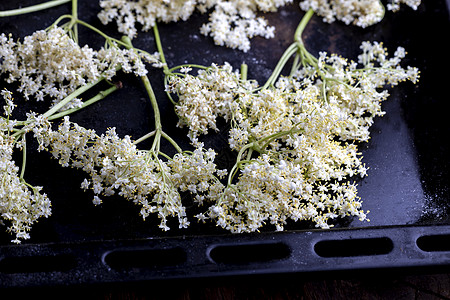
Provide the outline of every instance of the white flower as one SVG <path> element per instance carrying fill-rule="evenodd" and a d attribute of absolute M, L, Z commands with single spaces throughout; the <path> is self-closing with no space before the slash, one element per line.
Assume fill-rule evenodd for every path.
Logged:
<path fill-rule="evenodd" d="M 185 74 L 189 73 L 192 69 L 191 67 L 181 67 L 180 70 L 181 73 L 185 73 Z"/>
<path fill-rule="evenodd" d="M 41 121 L 38 126 L 34 121 L 35 127 L 43 126 L 46 130 L 35 130 L 35 136 L 42 145 L 44 150 L 50 151 L 63 167 L 69 166 L 82 169 L 90 176 L 84 179 L 80 186 L 85 190 L 91 188 L 94 194 L 93 203 L 98 206 L 103 201 L 99 196 L 109 196 L 115 193 L 141 206 L 141 216 L 145 219 L 151 214 L 157 214 L 160 219 L 160 229 L 169 230 L 167 223 L 167 217 L 178 217 L 179 227 L 185 229 L 189 224 L 181 198 L 180 192 L 191 192 L 199 202 L 202 199 L 209 201 L 223 188 L 218 179 L 219 175 L 224 177 L 225 171 L 218 172 L 214 161 L 216 154 L 212 149 L 204 149 L 202 143 L 197 143 L 197 147 L 193 152 L 177 154 L 167 161 L 163 161 L 152 151 L 138 150 L 131 140 L 129 136 L 119 137 L 114 128 L 110 128 L 103 135 L 97 135 L 95 131 L 86 129 L 70 121 L 66 116 L 57 130 L 52 130 L 47 121 Z"/>
<path fill-rule="evenodd" d="M 5 89 L 4 88 L 1 92 L 1 94 L 5 102 L 5 104 L 3 107 L 4 112 L 6 116 L 11 116 L 12 112 L 16 105 L 15 105 L 13 101 L 12 94 L 9 90 Z"/>
<path fill-rule="evenodd" d="M 103 202 L 102 201 L 98 196 L 94 196 L 93 203 L 95 205 L 99 205 Z"/>
<path fill-rule="evenodd" d="M 170 76 L 165 90 L 178 94 L 178 102 L 175 109 L 179 117 L 178 126 L 189 126 L 191 140 L 195 140 L 199 135 L 208 133 L 209 129 L 217 130 L 216 121 L 218 117 L 224 117 L 225 119 L 238 118 L 240 113 L 236 110 L 240 108 L 235 105 L 234 97 L 239 91 L 240 87 L 240 76 L 238 72 L 234 71 L 227 62 L 225 65 L 220 67 L 214 64 L 205 70 L 199 70 L 197 76 L 187 74 L 183 77 L 177 76 Z M 242 92 L 251 88 L 252 84 L 242 88 Z"/>
<path fill-rule="evenodd" d="M 63 28 L 53 27 L 46 31 L 40 30 L 24 38 L 22 42 L 14 42 L 11 36 L 7 37 L 3 34 L 0 35 L 0 73 L 7 77 L 7 83 L 18 82 L 18 91 L 27 99 L 33 98 L 40 102 L 46 97 L 51 97 L 54 105 L 80 87 L 104 77 L 110 80 L 121 66 L 126 72 L 133 72 L 138 76 L 146 75 L 147 71 L 140 57 L 155 66 L 161 64 L 158 58 L 158 54 L 140 54 L 133 50 L 121 49 L 116 45 L 111 44 L 96 51 L 86 45 L 81 47 L 72 39 Z M 80 99 L 76 98 L 62 109 L 81 107 L 82 103 Z"/>
<path fill-rule="evenodd" d="M 43 187 L 29 185 L 18 174 L 19 169 L 15 164 L 13 158 L 14 139 L 3 134 L 3 130 L 0 130 L 0 172 L 1 176 L 0 185 L 0 216 L 8 226 L 8 231 L 15 235 L 15 239 L 11 242 L 19 243 L 24 239 L 30 239 L 28 232 L 34 223 L 41 217 L 47 217 L 51 215 L 51 204 L 46 194 L 41 192 Z"/>
<path fill-rule="evenodd" d="M 177 108 L 180 116 L 195 137 L 200 133 L 206 133 L 208 127 L 216 128 L 215 118 L 222 117 L 232 125 L 229 134 L 230 148 L 239 152 L 238 161 L 225 187 L 218 193 L 210 188 L 198 203 L 212 203 L 206 213 L 199 216 L 203 221 L 206 217 L 216 221 L 217 225 L 233 232 L 251 232 L 270 222 L 276 230 L 282 230 L 287 220 L 310 220 L 318 227 L 327 228 L 333 226 L 327 221 L 338 216 L 355 216 L 362 220 L 366 220 L 366 213 L 361 208 L 355 184 L 348 180 L 357 175 L 364 177 L 367 169 L 361 161 L 362 157 L 353 141 L 365 141 L 369 139 L 369 129 L 375 117 L 383 115 L 381 104 L 387 97 L 386 84 L 394 85 L 403 80 L 417 81 L 418 69 L 400 67 L 400 62 L 406 52 L 400 47 L 391 58 L 382 44 L 365 42 L 361 47 L 363 53 L 359 57 L 359 64 L 334 55 L 320 54 L 318 67 L 306 67 L 289 78 L 281 78 L 274 88 L 256 89 L 255 83 L 238 80 L 239 76 L 227 66 L 221 67 L 213 66 L 195 76 L 190 75 L 171 77 L 167 88 L 178 94 Z M 198 192 L 199 187 L 184 183 L 185 189 Z"/>
<path fill-rule="evenodd" d="M 305 11 L 311 8 L 314 12 L 323 17 L 324 21 L 329 23 L 333 22 L 337 19 L 347 24 L 352 24 L 364 28 L 380 22 L 383 18 L 385 13 L 382 2 L 377 0 L 302 0 L 300 3 L 300 8 Z M 387 9 L 393 11 L 398 11 L 401 3 L 403 3 L 416 10 L 422 0 L 390 0 L 387 5 Z"/>
<path fill-rule="evenodd" d="M 90 184 L 90 182 L 85 178 L 81 184 L 81 189 L 86 190 L 89 188 Z"/>
<path fill-rule="evenodd" d="M 256 36 L 267 38 L 273 38 L 275 28 L 268 25 L 264 18 L 255 16 L 257 12 L 272 12 L 283 6 L 293 2 L 292 0 L 268 0 L 264 1 L 254 0 L 234 0 L 230 1 L 220 0 L 188 0 L 166 1 L 142 0 L 133 1 L 127 0 L 100 0 L 102 11 L 97 15 L 104 25 L 116 20 L 119 31 L 127 35 L 131 38 L 137 36 L 136 23 L 142 24 L 142 30 L 146 31 L 152 28 L 156 22 L 175 22 L 181 20 L 186 21 L 196 10 L 201 13 L 205 13 L 211 9 L 209 22 L 202 25 L 199 30 L 201 34 L 211 36 L 217 45 L 240 49 L 245 52 L 250 49 L 250 39 Z"/>

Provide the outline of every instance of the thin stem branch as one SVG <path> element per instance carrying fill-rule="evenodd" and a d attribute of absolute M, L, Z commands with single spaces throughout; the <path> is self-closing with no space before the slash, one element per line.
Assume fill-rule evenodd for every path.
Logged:
<path fill-rule="evenodd" d="M 78 5 L 77 0 L 72 0 L 72 17 L 73 17 L 71 22 L 70 27 L 72 27 L 74 38 L 75 41 L 78 45 L 78 27 L 76 21 L 77 19 L 78 21 Z"/>
<path fill-rule="evenodd" d="M 133 142 L 133 145 L 136 145 L 149 138 L 155 136 L 156 132 L 155 130 L 154 130 L 150 132 L 141 137 Z"/>
<path fill-rule="evenodd" d="M 240 166 L 242 156 L 247 149 L 251 149 L 254 147 L 254 143 L 250 143 L 248 144 L 247 144 L 243 147 L 240 150 L 237 156 L 236 161 L 236 162 L 230 171 L 228 178 L 228 180 L 227 185 L 230 186 L 232 182 L 232 180 L 236 174 L 238 170 L 239 164 Z"/>
<path fill-rule="evenodd" d="M 193 64 L 182 64 L 169 69 L 167 71 L 168 74 L 172 74 L 174 70 L 181 69 L 183 67 L 191 67 L 205 70 L 209 67 L 201 66 L 203 65 Z"/>
<path fill-rule="evenodd" d="M 244 63 L 242 65 L 241 63 L 240 73 L 241 77 L 239 78 L 243 81 L 246 81 L 247 79 L 248 69 L 248 65 Z"/>
<path fill-rule="evenodd" d="M 297 42 L 303 44 L 302 38 L 301 37 L 303 32 L 310 20 L 314 13 L 315 12 L 311 9 L 309 9 L 306 13 L 301 20 L 301 21 L 297 27 L 297 28 L 294 34 L 294 38 L 295 42 Z"/>
<path fill-rule="evenodd" d="M 181 148 L 177 144 L 175 141 L 162 131 L 161 113 L 160 112 L 156 97 L 153 90 L 149 79 L 147 75 L 143 75 L 145 76 L 141 76 L 141 79 L 147 92 L 154 114 L 155 133 L 150 133 L 146 135 L 134 142 L 136 144 L 141 141 L 149 137 L 154 135 L 153 143 L 150 151 L 157 153 L 159 153 L 160 143 L 161 136 L 170 142 L 175 148 L 178 152 L 182 152 Z M 133 48 L 131 41 L 128 37 L 123 37 L 122 39 L 129 49 Z M 166 64 L 164 68 L 167 68 Z"/>
<path fill-rule="evenodd" d="M 51 25 L 46 29 L 48 30 L 53 27 L 58 25 L 61 21 L 65 19 L 69 19 L 72 20 L 73 18 L 73 16 L 68 14 L 64 15 L 62 15 L 51 24 L 53 25 Z M 69 23 L 65 24 L 63 25 L 66 25 L 71 24 Z"/>
<path fill-rule="evenodd" d="M 72 15 L 63 15 L 58 18 L 49 28 L 53 26 L 57 26 L 59 22 L 60 22 L 65 19 L 71 19 L 68 23 L 63 25 L 63 27 L 66 26 L 71 27 L 77 24 L 79 24 L 93 31 L 103 37 L 107 42 L 108 43 L 114 43 L 118 45 L 126 48 L 129 49 L 133 48 L 135 51 L 146 54 L 151 55 L 151 54 L 144 50 L 132 47 L 129 44 L 122 40 L 119 40 L 109 36 L 97 28 L 77 18 L 76 18 Z"/>
<path fill-rule="evenodd" d="M 300 56 L 297 54 L 296 56 L 295 54 L 294 60 L 292 64 L 291 70 L 290 73 L 290 75 L 288 76 L 292 77 L 298 69 L 299 67 Z"/>
<path fill-rule="evenodd" d="M 48 120 L 54 120 L 65 116 L 71 114 L 97 102 L 103 99 L 109 95 L 110 94 L 119 89 L 120 87 L 116 85 L 113 85 L 113 86 L 109 88 L 106 90 L 100 92 L 95 96 L 88 100 L 84 102 L 82 106 L 77 108 L 68 109 L 59 113 L 54 114 L 49 117 L 48 116 Z"/>
<path fill-rule="evenodd" d="M 93 26 L 79 19 L 76 19 L 75 22 L 95 32 L 105 38 L 106 40 L 115 42 L 116 43 L 128 49 L 129 49 L 133 47 L 131 46 L 125 42 L 111 37 L 106 34 L 100 30 Z"/>
<path fill-rule="evenodd" d="M 73 92 L 68 96 L 54 106 L 45 113 L 43 115 L 44 118 L 47 118 L 51 116 L 75 98 L 88 90 L 96 85 L 104 79 L 102 76 L 95 81 L 87 84 L 79 88 Z"/>
<path fill-rule="evenodd" d="M 36 12 L 42 10 L 43 10 L 57 6 L 68 3 L 73 0 L 52 0 L 54 1 L 50 1 L 43 3 L 22 8 L 4 11 L 0 11 L 0 17 L 6 17 L 19 15 Z"/>
<path fill-rule="evenodd" d="M 275 68 L 271 75 L 267 81 L 261 89 L 263 90 L 268 88 L 269 86 L 273 85 L 283 69 L 286 64 L 292 55 L 295 54 L 298 49 L 298 47 L 297 43 L 292 43 L 286 50 L 283 54 Z"/>
<path fill-rule="evenodd" d="M 22 137 L 23 141 L 22 156 L 22 163 L 20 176 L 19 178 L 23 180 L 25 172 L 26 162 L 27 157 L 26 144 L 26 134 L 23 134 Z"/>
<path fill-rule="evenodd" d="M 156 24 L 156 22 L 154 26 L 153 25 L 153 30 L 156 44 L 157 50 L 159 54 L 161 61 L 163 64 L 163 68 L 165 73 L 169 73 L 169 68 L 168 68 L 166 60 L 164 54 L 160 37 L 158 28 Z"/>
<path fill-rule="evenodd" d="M 166 139 L 177 151 L 177 152 L 182 153 L 183 151 L 174 140 L 168 135 L 163 131 L 161 131 L 161 133 L 162 137 Z"/>
<path fill-rule="evenodd" d="M 70 109 L 57 113 L 57 111 L 74 99 L 77 96 L 83 93 L 97 84 L 105 78 L 101 78 L 97 81 L 82 87 L 78 89 L 71 94 L 65 98 L 42 115 L 45 118 L 49 120 L 54 120 L 70 114 L 82 109 L 104 98 L 120 87 L 114 86 L 106 90 L 99 93 L 95 96 L 88 100 L 84 102 L 83 106 L 78 108 L 74 108 Z M 22 135 L 26 132 L 23 128 L 18 130 L 10 136 L 16 139 Z M 20 121 L 16 125 L 24 126 L 30 123 L 29 121 Z"/>

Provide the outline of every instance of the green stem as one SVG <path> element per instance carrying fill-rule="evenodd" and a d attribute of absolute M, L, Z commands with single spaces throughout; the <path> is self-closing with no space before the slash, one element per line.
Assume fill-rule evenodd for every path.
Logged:
<path fill-rule="evenodd" d="M 19 178 L 22 180 L 23 180 L 25 172 L 26 162 L 27 157 L 26 150 L 26 137 L 25 139 L 26 134 L 23 134 L 22 137 L 23 141 L 22 156 L 22 164 L 20 176 Z"/>
<path fill-rule="evenodd" d="M 169 161 L 170 160 L 172 160 L 172 158 L 166 154 L 162 152 L 160 152 L 157 154 L 163 157 Z"/>
<path fill-rule="evenodd" d="M 163 67 L 164 71 L 166 74 L 170 73 L 166 61 L 164 54 L 160 37 L 158 28 L 156 22 L 155 25 L 153 27 L 153 31 L 154 33 L 157 50 L 160 56 L 161 62 L 163 63 Z"/>
<path fill-rule="evenodd" d="M 241 79 L 242 81 L 246 81 L 247 80 L 248 66 L 247 64 L 243 63 L 242 65 L 241 63 L 241 67 L 240 71 Z"/>
<path fill-rule="evenodd" d="M 105 39 L 113 41 L 123 46 L 129 46 L 118 40 L 110 37 L 95 27 L 81 20 L 76 17 L 77 13 L 76 14 L 77 4 L 76 2 L 72 2 L 72 14 L 68 14 L 60 16 L 49 28 L 56 26 L 63 20 L 66 19 L 70 19 L 70 23 L 64 24 L 70 27 L 72 27 L 77 24 L 83 25 L 85 27 L 95 32 L 105 38 Z M 73 1 L 75 0 L 70 0 Z"/>
<path fill-rule="evenodd" d="M 162 129 L 161 117 L 159 108 L 156 97 L 153 90 L 150 82 L 147 76 L 141 76 L 141 81 L 142 79 L 145 88 L 149 96 L 150 102 L 152 106 L 154 113 L 155 123 L 155 130 L 157 131 L 161 131 Z"/>
<path fill-rule="evenodd" d="M 182 153 L 183 151 L 175 141 L 176 140 L 174 140 L 168 135 L 163 131 L 161 131 L 162 137 L 163 137 L 178 151 L 176 152 Z"/>
<path fill-rule="evenodd" d="M 271 75 L 267 81 L 261 89 L 263 90 L 266 89 L 272 85 L 273 85 L 291 56 L 297 52 L 298 48 L 298 47 L 297 43 L 292 43 L 286 50 L 283 54 L 275 68 Z"/>
<path fill-rule="evenodd" d="M 252 149 L 254 147 L 254 143 L 250 143 L 248 144 L 247 144 L 243 147 L 240 150 L 237 156 L 236 161 L 236 162 L 230 171 L 228 178 L 228 186 L 230 186 L 232 182 L 232 180 L 236 174 L 240 165 L 242 156 L 244 152 L 248 149 Z"/>
<path fill-rule="evenodd" d="M 73 24 L 79 24 L 93 31 L 103 37 L 109 43 L 114 43 L 121 46 L 126 48 L 129 49 L 133 48 L 135 50 L 141 53 L 144 53 L 149 55 L 151 54 L 146 51 L 141 49 L 135 48 L 124 41 L 120 40 L 114 38 L 109 36 L 97 28 L 79 19 L 75 18 L 71 15 L 63 15 L 58 18 L 49 28 L 53 26 L 57 26 L 59 22 L 60 22 L 64 19 L 68 19 L 72 20 L 67 24 L 70 27 L 75 25 Z"/>
<path fill-rule="evenodd" d="M 113 86 L 106 90 L 99 92 L 97 95 L 86 101 L 85 101 L 81 107 L 69 109 L 59 113 L 56 113 L 47 118 L 49 119 L 47 120 L 54 120 L 65 116 L 71 114 L 97 102 L 103 99 L 109 95 L 110 94 L 119 89 L 120 87 L 116 85 L 113 85 Z"/>
<path fill-rule="evenodd" d="M 73 92 L 68 96 L 58 103 L 45 113 L 43 115 L 44 118 L 47 118 L 51 116 L 75 98 L 88 90 L 93 87 L 104 79 L 105 78 L 101 77 L 100 78 L 93 82 L 87 84 L 79 88 Z"/>
<path fill-rule="evenodd" d="M 262 143 L 260 142 L 265 142 L 258 150 L 256 147 L 252 148 L 261 153 L 270 143 L 279 138 L 285 136 L 297 133 L 302 131 L 302 129 L 298 128 L 297 127 L 298 124 L 296 124 L 289 130 L 281 131 L 270 135 L 258 140 L 258 144 Z"/>
<path fill-rule="evenodd" d="M 183 67 L 191 67 L 205 70 L 209 68 L 201 65 L 193 64 L 183 64 L 174 67 L 167 70 L 167 74 L 165 75 L 172 74 L 174 70 L 179 69 L 181 69 Z"/>
<path fill-rule="evenodd" d="M 71 15 L 65 14 L 67 15 L 62 15 L 56 19 L 57 20 L 53 22 L 52 25 L 51 25 L 45 30 L 48 30 L 53 27 L 58 26 L 58 25 L 61 21 L 65 19 L 69 19 L 72 20 L 73 18 L 73 16 Z M 68 22 L 67 24 L 69 24 Z"/>
<path fill-rule="evenodd" d="M 78 27 L 76 21 L 77 19 L 78 21 L 78 9 L 77 0 L 72 0 L 72 17 L 73 17 L 70 25 L 68 25 L 72 28 L 74 37 L 73 36 L 74 41 L 78 44 Z"/>
<path fill-rule="evenodd" d="M 292 68 L 291 67 L 290 75 L 294 74 L 298 68 L 299 64 L 299 59 L 303 64 L 305 59 L 310 60 L 310 54 L 304 49 L 304 45 L 301 36 L 304 30 L 314 13 L 315 12 L 311 9 L 306 12 L 296 29 L 294 36 L 294 43 L 289 46 L 283 54 L 270 77 L 261 89 L 263 90 L 266 89 L 274 84 L 281 73 L 283 69 L 291 57 L 297 52 L 300 52 L 295 56 Z"/>
<path fill-rule="evenodd" d="M 253 153 L 253 148 L 250 148 L 248 152 L 246 157 L 246 161 L 250 161 L 251 159 L 251 157 Z"/>
<path fill-rule="evenodd" d="M 299 43 L 302 44 L 303 44 L 303 42 L 301 36 L 303 32 L 310 20 L 314 13 L 315 12 L 311 9 L 309 9 L 303 17 L 296 30 L 294 34 L 294 41 Z"/>
<path fill-rule="evenodd" d="M 6 17 L 19 15 L 36 12 L 42 10 L 68 3 L 69 2 L 73 0 L 52 0 L 54 1 L 50 1 L 43 3 L 31 6 L 18 9 L 9 10 L 5 11 L 0 11 L 0 17 Z"/>
<path fill-rule="evenodd" d="M 154 113 L 154 121 L 155 127 L 154 134 L 152 132 L 146 135 L 134 142 L 136 144 L 139 142 L 144 140 L 149 137 L 154 135 L 154 140 L 150 151 L 152 151 L 155 153 L 159 153 L 160 143 L 161 136 L 170 142 L 175 148 L 178 152 L 182 152 L 181 148 L 177 144 L 175 141 L 162 131 L 162 127 L 161 116 L 159 108 L 156 97 L 153 90 L 149 79 L 147 75 L 141 76 L 141 77 L 141 78 L 150 100 L 151 105 Z M 134 47 L 133 46 L 129 37 L 122 37 L 123 42 L 127 45 L 126 47 L 130 49 Z M 162 61 L 165 65 L 165 71 L 167 67 L 165 62 L 163 54 L 161 57 Z M 161 49 L 163 47 L 159 46 Z"/>
<path fill-rule="evenodd" d="M 156 132 L 155 130 L 153 131 L 152 131 L 146 134 L 133 142 L 133 145 L 136 145 L 149 138 L 155 136 Z"/>
<path fill-rule="evenodd" d="M 76 19 L 75 22 L 95 32 L 105 38 L 106 40 L 115 42 L 116 43 L 129 49 L 134 48 L 125 42 L 120 40 L 118 40 L 109 36 L 100 30 L 93 26 L 79 19 Z"/>
<path fill-rule="evenodd" d="M 161 117 L 159 107 L 157 103 L 157 100 L 153 90 L 150 82 L 147 76 L 142 76 L 141 79 L 147 92 L 149 96 L 150 102 L 153 109 L 154 115 L 155 133 L 156 131 L 155 136 L 151 149 L 151 151 L 159 152 L 160 145 L 160 141 L 162 129 Z"/>
<path fill-rule="evenodd" d="M 152 150 L 158 152 L 159 152 L 159 144 L 161 137 L 162 126 L 161 121 L 161 115 L 156 97 L 151 84 L 150 81 L 147 76 L 141 76 L 141 79 L 144 84 L 145 90 L 146 90 L 150 100 L 150 104 L 152 105 L 154 118 L 155 120 L 155 138 L 153 141 Z"/>
<path fill-rule="evenodd" d="M 43 114 L 43 117 L 49 120 L 54 120 L 70 114 L 75 112 L 92 104 L 104 98 L 111 93 L 120 87 L 114 86 L 106 90 L 99 93 L 95 96 L 85 102 L 82 107 L 70 109 L 57 113 L 58 110 L 74 99 L 74 98 L 88 90 L 97 84 L 105 78 L 100 77 L 97 81 L 88 84 L 78 89 Z M 25 133 L 25 129 L 20 129 L 15 132 L 11 137 L 18 138 Z M 23 126 L 29 124 L 29 121 L 21 121 L 16 124 Z"/>
<path fill-rule="evenodd" d="M 176 152 L 182 153 L 183 151 L 178 145 L 171 137 L 161 130 L 161 136 L 171 143 L 173 147 L 178 151 Z M 134 141 L 133 144 L 136 145 L 147 139 L 156 135 L 157 131 L 155 130 L 152 131 L 146 134 L 140 138 Z"/>
<path fill-rule="evenodd" d="M 295 55 L 294 60 L 292 64 L 291 71 L 289 76 L 292 77 L 295 73 L 298 70 L 300 61 L 300 57 L 299 55 Z"/>

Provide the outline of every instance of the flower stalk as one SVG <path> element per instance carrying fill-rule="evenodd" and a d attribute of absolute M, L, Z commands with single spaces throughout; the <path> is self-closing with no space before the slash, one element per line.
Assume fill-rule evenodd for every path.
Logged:
<path fill-rule="evenodd" d="M 0 11 L 0 17 L 7 17 L 21 15 L 35 12 L 48 9 L 54 7 L 68 3 L 74 0 L 52 0 L 54 1 L 50 1 L 22 8 L 5 11 Z"/>
<path fill-rule="evenodd" d="M 162 136 L 165 139 L 180 153 L 182 150 L 175 141 L 169 136 L 163 132 L 162 128 L 161 115 L 157 99 L 152 87 L 151 83 L 147 75 L 141 76 L 144 87 L 147 92 L 152 108 L 154 116 L 154 122 L 155 130 L 145 135 L 134 142 L 134 144 L 137 144 L 148 138 L 152 137 L 154 138 L 152 146 L 150 151 L 156 153 L 160 153 L 160 141 Z M 130 49 L 134 49 L 130 38 L 126 36 L 122 36 L 122 42 Z M 168 70 L 164 55 L 160 51 L 160 56 L 165 72 Z M 160 42 L 158 34 L 158 38 L 156 38 L 158 46 L 158 50 L 162 50 L 161 42 Z"/>
<path fill-rule="evenodd" d="M 306 50 L 304 43 L 302 39 L 302 35 L 307 25 L 314 14 L 314 10 L 309 9 L 305 14 L 301 20 L 295 31 L 294 36 L 294 43 L 289 46 L 285 51 L 278 62 L 271 75 L 266 82 L 261 88 L 263 90 L 273 86 L 279 77 L 282 71 L 290 59 L 295 54 L 294 60 L 291 68 L 290 75 L 291 76 L 302 66 L 313 63 L 316 59 Z"/>

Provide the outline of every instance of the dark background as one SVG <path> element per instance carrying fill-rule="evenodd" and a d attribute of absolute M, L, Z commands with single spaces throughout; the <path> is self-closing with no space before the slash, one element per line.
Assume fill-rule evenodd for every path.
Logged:
<path fill-rule="evenodd" d="M 449 137 L 447 81 L 448 62 L 446 45 L 449 35 L 449 17 L 445 1 L 424 1 L 416 12 L 405 6 L 399 13 L 387 12 L 384 20 L 379 24 L 363 29 L 338 23 L 326 24 L 314 16 L 304 33 L 305 43 L 313 54 L 325 51 L 356 59 L 361 40 L 383 41 L 392 54 L 397 46 L 404 46 L 408 53 L 405 63 L 421 69 L 421 78 L 418 84 L 405 83 L 391 91 L 391 96 L 384 105 L 387 114 L 374 123 L 371 140 L 361 147 L 370 175 L 359 183 L 364 209 L 370 210 L 370 224 L 348 218 L 340 221 L 336 227 L 346 228 L 390 226 L 447 225 L 450 217 L 449 190 L 449 147 L 445 140 Z M 427 269 L 425 273 L 445 273 L 422 276 L 414 268 L 399 272 L 344 274 L 321 274 L 312 278 L 302 275 L 228 278 L 213 280 L 190 280 L 136 283 L 96 286 L 95 297 L 135 299 L 164 299 L 166 294 L 174 298 L 187 299 L 272 298 L 276 299 L 319 298 L 387 298 L 415 298 L 438 299 L 450 298 L 449 277 L 446 270 Z M 163 234 L 156 226 L 157 220 L 142 221 L 138 214 L 139 208 L 119 198 L 107 199 L 99 208 L 91 204 L 92 195 L 78 190 L 84 174 L 76 170 L 60 168 L 48 154 L 29 151 L 26 178 L 31 184 L 42 185 L 52 201 L 53 215 L 48 219 L 39 221 L 31 232 L 32 239 L 24 243 L 32 245 L 141 239 L 226 234 L 212 225 L 204 226 L 192 225 L 187 231 L 173 230 Z M 268 23 L 277 27 L 275 39 L 254 38 L 250 52 L 246 53 L 213 45 L 212 40 L 199 34 L 198 29 L 207 19 L 207 15 L 195 15 L 185 22 L 159 25 L 165 55 L 170 67 L 185 63 L 208 65 L 228 61 L 237 69 L 243 61 L 249 65 L 249 78 L 256 78 L 261 84 L 267 78 L 284 50 L 292 41 L 293 33 L 303 14 L 296 2 L 274 14 L 267 14 Z M 137 138 L 152 130 L 153 122 L 150 104 L 139 80 L 129 76 L 118 76 L 124 88 L 108 98 L 72 116 L 72 120 L 101 133 L 114 125 L 121 136 L 127 134 Z M 27 15 L 0 19 L 0 31 L 21 39 L 36 30 L 46 28 L 60 15 L 70 13 L 70 4 Z M 160 69 L 149 74 L 161 108 L 164 130 L 179 141 L 182 146 L 189 147 L 184 130 L 176 129 L 176 117 L 170 103 L 165 97 Z M 99 9 L 97 1 L 85 1 L 79 0 L 79 17 L 119 39 L 114 23 L 104 27 L 95 17 Z M 234 158 L 226 149 L 226 128 L 225 123 L 221 134 L 204 140 L 207 146 L 215 147 L 219 153 L 219 162 L 225 166 Z M 149 33 L 139 33 L 133 44 L 150 52 L 155 51 L 153 35 Z M 95 48 L 102 45 L 103 39 L 80 27 L 80 42 Z M 38 1 L 1 1 L 0 6 L 2 10 L 31 5 Z M 10 236 L 2 231 L 0 235 L 0 244 L 8 248 Z M 290 224 L 292 230 L 310 230 L 311 224 Z M 88 291 L 79 287 L 68 290 L 77 295 Z M 30 103 L 23 103 L 22 114 L 29 109 Z M 174 151 L 168 146 L 163 147 L 168 152 Z M 65 293 L 67 289 L 53 291 Z"/>

